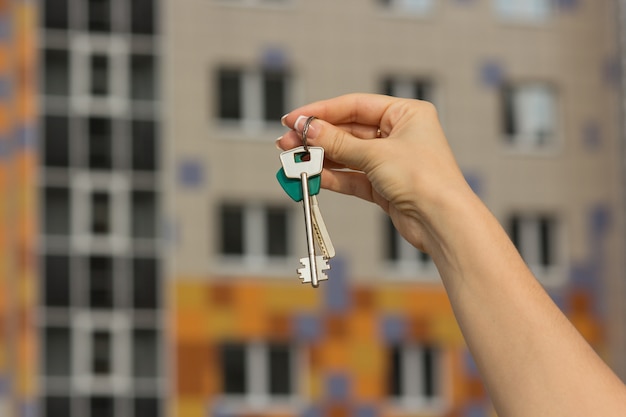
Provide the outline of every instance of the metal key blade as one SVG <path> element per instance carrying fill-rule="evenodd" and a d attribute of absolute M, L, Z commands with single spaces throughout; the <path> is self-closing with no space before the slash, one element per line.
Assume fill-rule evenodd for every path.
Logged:
<path fill-rule="evenodd" d="M 297 271 L 302 282 L 303 283 L 311 283 L 311 271 L 310 260 L 308 257 L 300 258 L 300 262 L 303 267 L 298 269 Z M 329 279 L 325 271 L 330 269 L 328 262 L 323 256 L 316 256 L 316 264 L 317 268 L 318 281 L 324 281 Z"/>
<path fill-rule="evenodd" d="M 306 172 L 302 172 L 300 177 L 302 186 L 303 202 L 307 243 L 311 279 L 311 283 L 314 288 L 318 287 L 319 284 L 318 279 L 316 259 L 315 252 L 311 210 L 310 198 L 308 186 L 308 176 Z"/>
<path fill-rule="evenodd" d="M 328 259 L 335 257 L 335 249 L 332 242 L 319 208 L 317 197 L 315 195 L 311 197 L 311 204 L 313 227 L 316 240 L 325 258 Z"/>

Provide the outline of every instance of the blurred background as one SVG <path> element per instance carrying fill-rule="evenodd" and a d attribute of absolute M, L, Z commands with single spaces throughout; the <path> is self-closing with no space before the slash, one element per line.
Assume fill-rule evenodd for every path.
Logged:
<path fill-rule="evenodd" d="M 596 350 L 622 378 L 626 377 L 624 182 L 624 126 L 622 78 L 625 8 L 616 0 L 4 0 L 0 2 L 0 416 L 57 417 L 262 417 L 436 417 L 495 416 L 471 356 L 466 349 L 432 260 L 403 241 L 379 207 L 325 191 L 319 194 L 320 207 L 337 251 L 327 280 L 317 290 L 300 283 L 295 270 L 306 251 L 302 206 L 288 198 L 274 178 L 281 165 L 273 141 L 285 132 L 279 118 L 291 109 L 308 102 L 350 92 L 371 92 L 433 101 L 467 181 L 497 217 L 553 299 Z"/>

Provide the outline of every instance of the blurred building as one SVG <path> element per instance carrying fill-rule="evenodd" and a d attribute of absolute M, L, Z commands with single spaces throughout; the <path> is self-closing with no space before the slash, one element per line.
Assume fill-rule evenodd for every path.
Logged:
<path fill-rule="evenodd" d="M 0 291 L 0 316 L 9 342 L 0 356 L 0 378 L 23 366 L 24 385 L 6 383 L 6 407 L 29 407 L 34 396 L 34 346 L 38 346 L 40 411 L 43 417 L 200 416 L 491 416 L 491 408 L 475 366 L 465 346 L 432 261 L 402 240 L 378 207 L 322 190 L 319 204 L 339 256 L 331 261 L 330 279 L 315 290 L 297 280 L 298 259 L 306 254 L 302 208 L 287 197 L 273 177 L 280 166 L 274 140 L 284 132 L 279 117 L 300 104 L 353 91 L 382 93 L 431 100 L 438 107 L 442 122 L 468 182 L 505 226 L 529 265 L 579 330 L 614 368 L 624 375 L 623 282 L 623 199 L 621 164 L 619 62 L 616 10 L 613 1 L 439 0 L 334 1 L 270 0 L 41 0 L 39 16 L 40 105 L 39 177 L 40 222 L 34 221 L 35 198 L 14 193 L 17 186 L 27 195 L 35 180 L 29 125 L 35 111 L 19 100 L 19 117 L 10 119 L 12 152 L 0 155 L 0 194 L 2 198 L 0 247 L 25 248 L 23 252 L 0 251 L 0 285 L 13 290 Z M 32 251 L 39 224 L 39 294 L 36 330 L 29 324 L 35 268 L 23 254 Z M 11 2 L 21 11 L 19 24 L 33 23 L 32 2 Z M 6 45 L 32 45 L 27 35 L 6 40 Z M 29 83 L 16 78 L 12 84 L 30 98 Z M 19 61 L 32 66 L 32 57 L 14 52 Z"/>
<path fill-rule="evenodd" d="M 358 90 L 433 100 L 467 180 L 500 220 L 539 279 L 592 345 L 614 366 L 623 366 L 623 352 L 610 351 L 624 333 L 619 315 L 623 301 L 623 209 L 620 168 L 618 51 L 614 2 L 579 1 L 396 1 L 188 0 L 164 3 L 167 28 L 165 83 L 167 87 L 165 149 L 167 165 L 167 212 L 173 224 L 171 275 L 174 279 L 173 332 L 176 384 L 174 409 L 179 416 L 351 416 L 488 416 L 490 407 L 475 367 L 466 350 L 431 260 L 398 238 L 380 208 L 327 192 L 319 194 L 320 206 L 339 255 L 331 263 L 330 279 L 317 290 L 299 284 L 295 270 L 306 252 L 301 205 L 292 202 L 273 179 L 280 164 L 272 141 L 285 131 L 278 123 L 280 116 L 299 104 Z"/>

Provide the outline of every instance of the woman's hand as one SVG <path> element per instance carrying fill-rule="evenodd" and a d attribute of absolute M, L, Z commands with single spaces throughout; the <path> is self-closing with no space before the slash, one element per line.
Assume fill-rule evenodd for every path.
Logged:
<path fill-rule="evenodd" d="M 308 116 L 318 117 L 309 126 L 307 141 L 310 146 L 322 146 L 325 150 L 325 167 L 322 177 L 322 187 L 338 192 L 356 196 L 379 205 L 389 214 L 396 227 L 408 242 L 428 253 L 433 243 L 433 236 L 428 232 L 437 210 L 438 202 L 442 197 L 471 192 L 455 160 L 439 122 L 435 107 L 428 102 L 367 94 L 351 94 L 302 106 L 283 117 L 283 124 L 293 129 L 276 142 L 281 149 L 289 149 L 302 145 L 301 133 Z"/>

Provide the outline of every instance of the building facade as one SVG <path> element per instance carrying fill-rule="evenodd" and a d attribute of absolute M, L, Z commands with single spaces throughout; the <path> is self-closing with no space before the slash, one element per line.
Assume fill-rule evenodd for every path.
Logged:
<path fill-rule="evenodd" d="M 611 351 L 624 333 L 618 317 L 623 305 L 623 208 L 620 169 L 618 52 L 614 1 L 401 1 L 187 0 L 164 3 L 164 16 L 168 24 L 165 70 L 167 128 L 164 154 L 168 165 L 166 213 L 172 228 L 171 250 L 173 293 L 174 414 L 180 416 L 481 416 L 493 413 L 475 367 L 465 347 L 432 262 L 401 239 L 378 207 L 322 191 L 319 204 L 339 255 L 331 261 L 330 279 L 316 290 L 300 284 L 295 271 L 306 250 L 301 205 L 292 202 L 273 179 L 280 162 L 272 141 L 284 133 L 278 118 L 299 104 L 351 92 L 372 92 L 430 100 L 438 107 L 443 126 L 469 183 L 500 220 L 534 272 L 575 325 L 608 362 L 618 369 L 624 352 Z"/>

